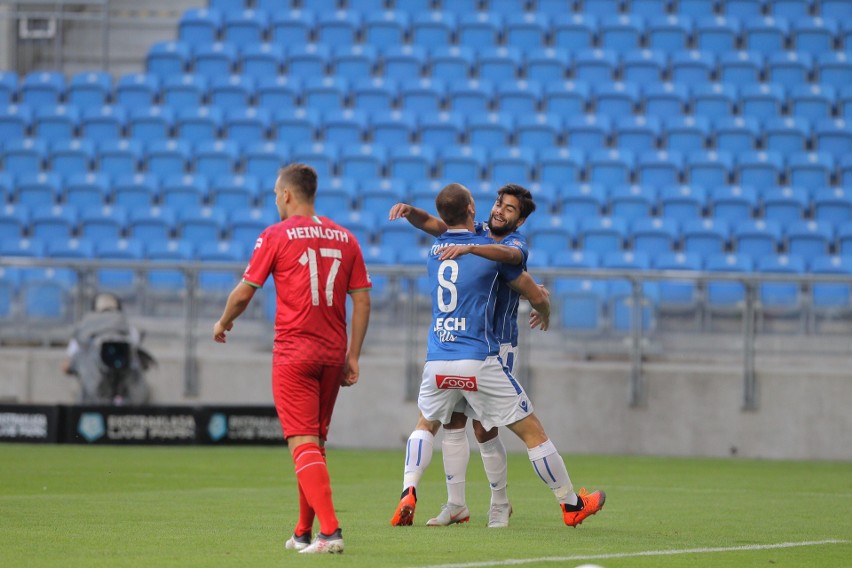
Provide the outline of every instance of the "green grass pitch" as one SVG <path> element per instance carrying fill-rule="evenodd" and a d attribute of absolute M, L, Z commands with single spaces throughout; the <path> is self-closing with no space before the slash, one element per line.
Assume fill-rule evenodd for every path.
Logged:
<path fill-rule="evenodd" d="M 403 452 L 330 450 L 328 459 L 336 504 L 347 547 L 343 556 L 307 557 L 282 548 L 296 519 L 298 505 L 291 460 L 286 448 L 106 447 L 0 445 L 0 567 L 57 566 L 175 566 L 299 566 L 380 567 L 577 566 L 588 562 L 611 568 L 695 566 L 852 567 L 852 463 L 698 459 L 564 455 L 575 486 L 604 489 L 608 496 L 604 510 L 575 529 L 564 526 L 551 492 L 538 480 L 524 454 L 510 454 L 509 493 L 515 511 L 508 529 L 485 528 L 489 494 L 479 455 L 471 455 L 467 493 L 472 522 L 445 528 L 426 528 L 425 520 L 437 513 L 446 496 L 440 454 L 436 453 L 420 488 L 414 527 L 388 526 L 401 490 Z"/>

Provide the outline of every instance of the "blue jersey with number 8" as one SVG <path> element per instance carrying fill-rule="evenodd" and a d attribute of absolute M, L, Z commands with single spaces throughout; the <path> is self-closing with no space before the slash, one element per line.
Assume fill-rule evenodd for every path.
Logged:
<path fill-rule="evenodd" d="M 438 259 L 442 248 L 455 244 L 464 245 L 482 245 L 495 244 L 491 238 L 464 230 L 449 230 L 439 237 L 431 247 L 427 262 L 428 275 L 431 286 L 432 316 L 426 360 L 454 360 L 469 359 L 482 360 L 499 353 L 500 341 L 495 325 L 495 309 L 498 285 L 515 279 L 523 272 L 523 268 L 494 262 L 472 254 L 463 255 L 455 259 L 442 261 Z"/>

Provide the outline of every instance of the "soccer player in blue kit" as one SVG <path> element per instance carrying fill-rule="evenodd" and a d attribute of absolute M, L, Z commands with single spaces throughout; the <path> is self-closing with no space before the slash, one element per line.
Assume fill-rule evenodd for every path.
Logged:
<path fill-rule="evenodd" d="M 531 401 L 501 360 L 495 321 L 496 285 L 502 279 L 528 299 L 535 310 L 530 322 L 546 331 L 549 321 L 549 300 L 546 294 L 520 266 L 494 262 L 472 253 L 452 259 L 441 260 L 441 252 L 454 245 L 484 246 L 494 244 L 489 237 L 475 234 L 474 220 L 475 209 L 471 193 L 461 184 L 449 184 L 436 197 L 436 209 L 449 229 L 431 246 L 427 267 L 432 286 L 433 316 L 418 403 L 420 417 L 415 431 L 409 439 L 406 463 L 416 466 L 405 470 L 403 494 L 390 524 L 397 526 L 412 524 L 416 501 L 415 487 L 431 457 L 431 441 L 441 424 L 448 423 L 459 402 L 464 399 L 487 430 L 505 425 L 524 442 L 533 468 L 554 493 L 567 525 L 576 526 L 603 507 L 606 495 L 601 491 L 575 493 L 563 461 L 534 412 Z"/>
<path fill-rule="evenodd" d="M 493 260 L 525 268 L 528 252 L 525 238 L 517 230 L 535 210 L 535 203 L 529 190 L 517 184 L 506 184 L 499 189 L 487 223 L 475 223 L 475 233 L 482 235 L 489 235 L 498 244 L 473 246 L 469 245 L 457 245 L 445 248 L 440 258 L 445 260 L 471 253 Z M 444 424 L 442 454 L 447 482 L 448 501 L 437 516 L 426 521 L 428 526 L 441 526 L 468 521 L 470 516 L 465 497 L 466 471 L 470 455 L 469 443 L 465 430 L 467 419 L 466 412 L 472 415 L 469 407 L 462 401 L 448 424 Z M 498 429 L 485 430 L 473 415 L 473 428 L 491 490 L 491 502 L 487 524 L 491 528 L 507 527 L 512 510 L 507 495 L 507 457 L 505 447 L 498 435 Z M 518 337 L 517 314 L 520 295 L 505 283 L 500 281 L 497 289 L 496 316 L 501 359 L 511 373 L 517 356 Z M 401 203 L 393 206 L 389 214 L 389 220 L 405 218 L 415 227 L 438 238 L 448 228 L 443 221 L 418 208 Z"/>

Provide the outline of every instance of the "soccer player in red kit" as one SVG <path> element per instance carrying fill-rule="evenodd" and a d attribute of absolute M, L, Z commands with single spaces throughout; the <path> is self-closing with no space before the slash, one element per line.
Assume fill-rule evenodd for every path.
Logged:
<path fill-rule="evenodd" d="M 333 505 L 324 447 L 334 406 L 340 387 L 354 385 L 359 377 L 359 357 L 369 321 L 371 284 L 358 242 L 349 231 L 325 217 L 317 217 L 313 205 L 317 187 L 317 173 L 305 164 L 291 164 L 280 170 L 275 186 L 276 202 L 282 221 L 265 229 L 256 242 L 254 252 L 241 280 L 230 294 L 223 315 L 214 326 L 213 339 L 224 344 L 234 321 L 247 307 L 256 290 L 272 275 L 275 285 L 277 301 L 273 358 L 273 395 L 284 434 L 293 457 L 299 490 L 300 514 L 294 533 L 286 542 L 286 548 L 306 553 L 343 553 L 343 539 Z M 347 346 L 346 293 L 352 298 L 351 338 Z M 315 515 L 319 520 L 320 532 L 312 544 L 311 537 Z"/>

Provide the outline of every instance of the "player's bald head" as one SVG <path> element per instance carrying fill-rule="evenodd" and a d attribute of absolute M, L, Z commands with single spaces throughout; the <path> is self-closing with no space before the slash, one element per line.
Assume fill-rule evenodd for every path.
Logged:
<path fill-rule="evenodd" d="M 305 164 L 298 163 L 294 163 L 281 168 L 278 173 L 278 184 L 289 189 L 297 199 L 304 202 L 313 203 L 315 198 L 317 187 L 317 173 L 312 167 Z"/>
<path fill-rule="evenodd" d="M 464 224 L 468 218 L 468 209 L 473 202 L 471 192 L 463 185 L 456 183 L 451 183 L 443 188 L 438 194 L 435 201 L 437 211 L 442 220 L 449 226 L 456 226 Z"/>

